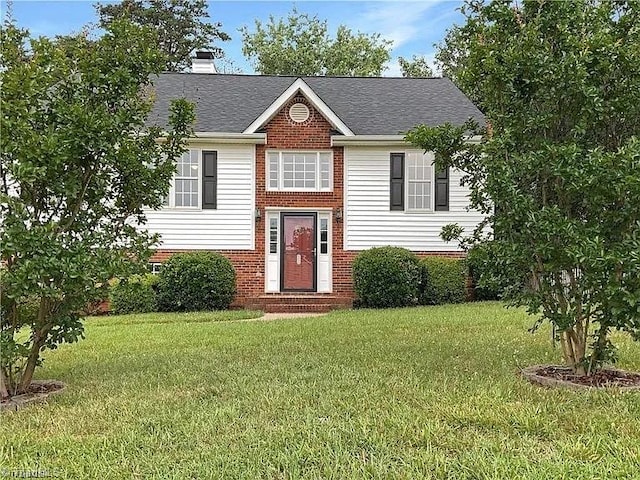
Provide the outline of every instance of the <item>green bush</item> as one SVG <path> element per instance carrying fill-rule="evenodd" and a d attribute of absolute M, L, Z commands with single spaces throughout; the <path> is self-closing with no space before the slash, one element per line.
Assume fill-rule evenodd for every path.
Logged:
<path fill-rule="evenodd" d="M 495 265 L 491 251 L 491 243 L 485 243 L 474 246 L 468 253 L 467 258 L 467 262 L 474 290 L 474 300 L 495 300 L 500 299 L 502 290 L 495 279 L 495 275 L 492 274 L 492 269 Z"/>
<path fill-rule="evenodd" d="M 229 260 L 221 254 L 210 252 L 176 254 L 163 264 L 159 277 L 157 292 L 158 306 L 161 311 L 199 311 L 227 309 L 233 300 L 236 290 L 236 275 L 233 266 Z"/>
<path fill-rule="evenodd" d="M 145 313 L 157 311 L 156 293 L 155 288 L 158 282 L 157 275 L 147 274 L 145 275 L 135 275 L 127 279 L 117 281 L 111 286 L 109 298 L 111 311 L 116 314 L 139 313 Z"/>
<path fill-rule="evenodd" d="M 466 263 L 464 260 L 439 257 L 423 257 L 421 264 L 424 270 L 426 277 L 424 288 L 422 294 L 421 303 L 427 305 L 436 305 L 448 303 L 460 303 L 465 301 L 466 297 Z"/>
<path fill-rule="evenodd" d="M 403 248 L 395 247 L 377 247 L 361 252 L 355 259 L 353 265 L 353 271 L 354 289 L 357 297 L 356 306 L 379 308 L 401 307 L 418 304 L 422 281 L 422 273 L 419 259 L 411 252 Z"/>

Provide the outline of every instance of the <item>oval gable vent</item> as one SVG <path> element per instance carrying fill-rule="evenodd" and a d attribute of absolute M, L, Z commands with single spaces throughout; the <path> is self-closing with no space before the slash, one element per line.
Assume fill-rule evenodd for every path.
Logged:
<path fill-rule="evenodd" d="M 309 108 L 303 103 L 296 103 L 290 107 L 289 114 L 291 120 L 297 123 L 302 123 L 308 120 L 310 113 Z"/>

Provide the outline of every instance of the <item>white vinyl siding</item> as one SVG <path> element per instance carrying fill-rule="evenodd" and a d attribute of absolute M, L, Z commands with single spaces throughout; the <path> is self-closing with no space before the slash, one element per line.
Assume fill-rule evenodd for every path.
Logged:
<path fill-rule="evenodd" d="M 449 211 L 433 211 L 432 209 L 420 211 L 392 211 L 389 206 L 390 190 L 390 154 L 399 151 L 396 147 L 345 147 L 345 165 L 344 169 L 345 187 L 344 242 L 346 250 L 362 250 L 377 246 L 393 245 L 402 247 L 415 251 L 452 251 L 460 250 L 456 242 L 445 242 L 440 237 L 442 226 L 451 223 L 458 223 L 469 233 L 484 217 L 478 211 L 467 211 L 469 190 L 460 186 L 462 172 L 450 169 Z M 406 158 L 416 155 L 424 155 L 418 150 L 405 150 Z M 433 154 L 425 154 L 426 158 L 432 163 Z M 429 190 L 433 191 L 433 181 Z"/>
<path fill-rule="evenodd" d="M 199 164 L 198 191 L 201 191 L 202 175 L 201 151 L 217 151 L 217 209 L 201 209 L 201 198 L 196 208 L 165 208 L 155 211 L 146 211 L 148 222 L 144 227 L 152 233 L 161 234 L 161 242 L 157 248 L 172 250 L 200 249 L 215 250 L 227 249 L 236 250 L 253 250 L 255 221 L 254 217 L 255 173 L 254 175 L 255 149 L 253 145 L 212 144 L 193 146 L 193 150 L 198 152 Z"/>
<path fill-rule="evenodd" d="M 280 151 L 267 151 L 266 182 L 269 191 L 331 191 L 332 152 L 302 152 Z"/>

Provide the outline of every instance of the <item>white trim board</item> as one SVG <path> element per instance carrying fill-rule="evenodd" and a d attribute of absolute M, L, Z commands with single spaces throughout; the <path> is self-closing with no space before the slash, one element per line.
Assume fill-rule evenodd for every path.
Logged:
<path fill-rule="evenodd" d="M 354 134 L 349 128 L 330 108 L 311 88 L 302 78 L 297 78 L 261 115 L 244 130 L 243 134 L 253 134 L 275 116 L 285 104 L 289 101 L 300 91 L 314 107 L 317 110 L 327 119 L 332 126 L 346 136 L 353 136 Z"/>
<path fill-rule="evenodd" d="M 417 148 L 405 139 L 405 135 L 359 135 L 345 136 L 333 135 L 331 138 L 331 146 L 382 146 L 380 147 L 403 146 L 406 148 Z M 474 136 L 467 139 L 465 143 L 470 144 L 477 144 L 481 142 L 482 137 L 478 136 Z"/>
<path fill-rule="evenodd" d="M 249 134 L 241 133 L 215 132 L 194 132 L 194 136 L 189 138 L 189 141 L 195 143 L 200 143 L 204 142 L 209 143 L 215 142 L 217 144 L 259 144 L 264 145 L 267 141 L 265 133 L 253 133 Z"/>
<path fill-rule="evenodd" d="M 364 135 L 342 136 L 333 135 L 335 136 L 331 136 L 331 146 L 398 146 L 409 147 L 412 145 L 404 139 L 404 135 Z"/>

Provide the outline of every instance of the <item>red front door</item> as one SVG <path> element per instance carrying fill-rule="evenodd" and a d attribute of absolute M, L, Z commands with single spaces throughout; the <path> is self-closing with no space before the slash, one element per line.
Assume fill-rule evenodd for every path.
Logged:
<path fill-rule="evenodd" d="M 316 214 L 282 213 L 282 230 L 281 287 L 281 291 L 316 291 L 316 247 L 315 243 L 316 237 Z"/>

